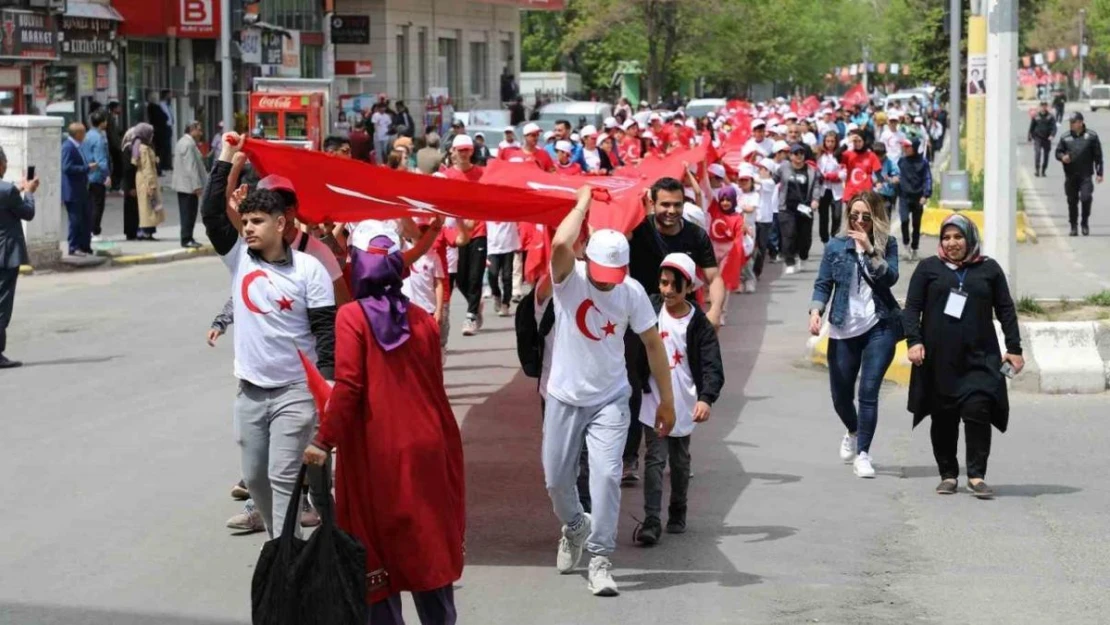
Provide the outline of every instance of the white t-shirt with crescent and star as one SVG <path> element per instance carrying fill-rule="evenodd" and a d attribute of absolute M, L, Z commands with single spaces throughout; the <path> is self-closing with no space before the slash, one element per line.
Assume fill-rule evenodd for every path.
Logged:
<path fill-rule="evenodd" d="M 232 273 L 232 291 L 235 325 L 234 339 L 235 355 L 234 372 L 236 377 L 263 388 L 276 388 L 305 381 L 306 375 L 296 350 L 302 351 L 311 362 L 316 363 L 316 343 L 309 324 L 308 309 L 335 305 L 332 280 L 321 262 L 309 254 L 290 248 L 291 262 L 283 265 L 274 265 L 257 259 L 249 253 L 246 243 L 240 238 L 222 260 Z"/>
<path fill-rule="evenodd" d="M 553 284 L 553 299 L 555 307 L 555 320 L 551 370 L 547 386 L 548 396 L 568 405 L 579 407 L 600 406 L 630 391 L 625 363 L 624 335 L 627 329 L 639 334 L 653 327 L 657 322 L 652 305 L 643 287 L 630 276 L 610 291 L 599 290 L 590 283 L 585 262 L 577 261 L 573 270 L 561 283 Z"/>
<path fill-rule="evenodd" d="M 665 307 L 659 312 L 659 332 L 667 353 L 671 374 L 676 420 L 669 437 L 682 437 L 690 435 L 694 429 L 693 413 L 697 400 L 697 391 L 687 353 L 687 330 L 695 312 L 691 305 L 687 314 L 680 318 L 672 317 Z M 656 414 L 659 404 L 659 389 L 653 377 L 649 382 L 651 393 L 644 392 L 639 418 L 642 423 L 654 428 Z"/>

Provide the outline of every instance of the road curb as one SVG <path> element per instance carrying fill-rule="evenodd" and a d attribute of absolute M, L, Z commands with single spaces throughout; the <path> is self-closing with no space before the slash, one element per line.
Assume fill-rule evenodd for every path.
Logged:
<path fill-rule="evenodd" d="M 213 255 L 215 251 L 211 245 L 206 244 L 199 248 L 185 248 L 161 252 L 111 257 L 110 261 L 111 266 L 129 266 L 168 263 L 193 258 Z"/>
<path fill-rule="evenodd" d="M 1110 389 L 1110 321 L 1090 322 L 1024 322 L 1020 324 L 1026 368 L 1010 383 L 1012 389 L 1041 394 L 1098 394 Z M 897 344 L 894 358 L 883 379 L 902 386 L 908 386 L 913 365 L 907 359 L 907 343 L 902 341 Z M 826 323 L 820 336 L 809 338 L 806 343 L 805 360 L 811 364 L 822 367 L 828 367 L 828 324 Z M 994 325 L 1001 349 L 1005 349 L 1000 325 L 995 320 Z"/>

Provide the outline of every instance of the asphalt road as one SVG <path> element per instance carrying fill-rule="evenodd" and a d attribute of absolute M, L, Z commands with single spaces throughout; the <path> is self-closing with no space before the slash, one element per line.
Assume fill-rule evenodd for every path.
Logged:
<path fill-rule="evenodd" d="M 634 517 L 643 517 L 640 488 L 625 489 L 615 573 L 623 594 L 617 599 L 595 599 L 586 591 L 584 573 L 559 577 L 553 567 L 559 528 L 544 490 L 539 460 L 539 410 L 533 382 L 518 374 L 509 320 L 493 318 L 479 338 L 452 337 L 446 384 L 462 426 L 467 466 L 469 560 L 457 594 L 461 623 L 559 625 L 580 623 L 649 624 L 820 623 L 1099 623 L 1110 608 L 1110 551 L 1105 520 L 1110 493 L 1104 477 L 1110 434 L 1105 397 L 1012 396 L 1011 432 L 997 436 L 988 478 L 1000 496 L 991 502 L 932 494 L 937 477 L 925 428 L 911 433 L 903 389 L 886 389 L 874 452 L 879 479 L 860 481 L 836 457 L 842 427 L 831 409 L 826 372 L 800 365 L 812 272 L 765 281 L 755 296 L 734 296 L 730 324 L 721 332 L 728 384 L 711 420 L 694 433 L 690 531 L 648 550 L 631 546 Z M 167 265 L 21 278 L 8 351 L 29 366 L 0 373 L 0 440 L 4 441 L 0 562 L 0 624 L 219 625 L 249 623 L 249 583 L 263 537 L 231 535 L 222 523 L 240 508 L 227 494 L 238 475 L 238 453 L 232 441 L 231 409 L 234 390 L 229 336 L 215 350 L 204 345 L 203 334 L 228 293 L 227 274 L 217 260 L 208 258 Z"/>

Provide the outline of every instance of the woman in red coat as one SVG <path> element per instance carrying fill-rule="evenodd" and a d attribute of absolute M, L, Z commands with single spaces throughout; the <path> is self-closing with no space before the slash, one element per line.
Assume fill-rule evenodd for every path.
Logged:
<path fill-rule="evenodd" d="M 438 326 L 433 317 L 401 295 L 402 271 L 432 245 L 443 224 L 436 220 L 413 249 L 401 252 L 396 234 L 374 235 L 364 251 L 352 246 L 352 293 L 356 300 L 340 308 L 336 321 L 336 383 L 317 437 L 305 452 L 305 462 L 324 464 L 329 449 L 342 448 L 336 479 L 336 523 L 366 546 L 367 557 L 367 595 L 371 625 L 402 623 L 400 592 L 412 592 L 423 625 L 453 625 L 456 621 L 452 584 L 462 576 L 465 523 L 464 468 L 460 433 L 444 388 Z"/>

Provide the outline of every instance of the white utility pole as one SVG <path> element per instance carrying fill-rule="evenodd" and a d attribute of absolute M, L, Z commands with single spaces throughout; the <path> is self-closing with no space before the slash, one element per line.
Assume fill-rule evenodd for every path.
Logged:
<path fill-rule="evenodd" d="M 999 263 L 1007 276 L 1011 293 L 1018 293 L 1016 279 L 1016 224 L 1017 184 L 1016 143 L 1013 129 L 1015 122 L 1018 27 L 1018 0 L 988 0 L 987 7 L 988 28 L 986 85 L 987 97 L 984 208 L 985 238 L 984 251 Z"/>
<path fill-rule="evenodd" d="M 221 109 L 224 128 L 224 132 L 231 132 L 235 130 L 233 97 L 233 74 L 231 50 L 232 39 L 231 34 L 231 0 L 219 0 L 221 12 L 220 27 L 221 82 Z"/>

